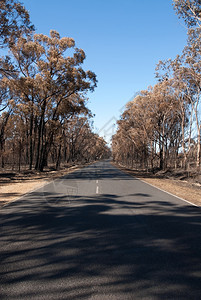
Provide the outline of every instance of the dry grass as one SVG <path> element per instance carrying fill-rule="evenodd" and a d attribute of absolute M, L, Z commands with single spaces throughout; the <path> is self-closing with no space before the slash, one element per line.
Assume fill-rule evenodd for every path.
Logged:
<path fill-rule="evenodd" d="M 154 186 L 164 190 L 168 192 L 186 200 L 198 206 L 201 206 L 201 184 L 196 179 L 192 177 L 187 180 L 183 180 L 184 176 L 178 176 L 178 172 L 177 174 L 172 173 L 167 175 L 167 173 L 159 172 L 156 174 L 148 173 L 144 171 L 140 170 L 132 170 L 114 163 L 114 165 L 118 167 L 125 172 L 148 183 L 153 185 Z M 170 177 L 171 178 L 166 178 L 166 177 Z"/>

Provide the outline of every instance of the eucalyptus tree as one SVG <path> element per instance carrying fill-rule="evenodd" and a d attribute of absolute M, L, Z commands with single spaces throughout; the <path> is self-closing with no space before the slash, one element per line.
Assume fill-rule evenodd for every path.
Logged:
<path fill-rule="evenodd" d="M 183 73 L 183 77 L 187 83 L 188 98 L 191 104 L 191 108 L 195 118 L 195 124 L 197 140 L 197 155 L 196 160 L 197 168 L 201 167 L 200 166 L 201 146 L 200 147 L 201 139 L 201 106 L 200 102 L 201 92 L 201 28 L 196 28 L 198 29 L 193 29 L 189 30 L 188 37 L 187 45 L 184 49 L 183 53 L 184 61 Z"/>
<path fill-rule="evenodd" d="M 30 17 L 28 12 L 25 8 L 21 2 L 14 0 L 1 0 L 0 3 L 0 47 L 6 46 L 14 42 L 17 38 L 23 34 L 27 34 L 34 30 L 34 26 L 32 25 L 30 21 Z"/>
<path fill-rule="evenodd" d="M 171 81 L 166 79 L 145 91 L 144 91 L 127 105 L 126 109 L 123 113 L 118 123 L 119 126 L 116 134 L 113 138 L 113 151 L 115 152 L 114 157 L 122 160 L 133 167 L 135 161 L 140 162 L 140 167 L 145 168 L 152 167 L 152 169 L 156 166 L 155 162 L 159 161 L 159 165 L 160 169 L 164 169 L 171 164 L 172 157 L 174 156 L 174 161 L 176 160 L 179 146 L 181 133 L 180 116 L 178 112 L 179 108 L 178 103 L 172 90 Z"/>
<path fill-rule="evenodd" d="M 35 34 L 34 37 L 20 37 L 15 44 L 10 47 L 16 74 L 14 78 L 7 78 L 7 83 L 12 92 L 19 98 L 15 107 L 21 108 L 27 122 L 29 122 L 29 129 L 30 167 L 31 169 L 35 149 L 36 150 L 35 157 L 36 161 L 35 168 L 42 171 L 46 163 L 48 154 L 52 144 L 56 126 L 63 114 L 67 116 L 78 113 L 86 108 L 86 98 L 85 93 L 88 91 L 93 91 L 96 86 L 96 75 L 91 71 L 85 71 L 80 67 L 85 58 L 85 54 L 83 50 L 75 47 L 75 41 L 71 38 L 65 37 L 61 39 L 58 32 L 52 30 L 49 37 L 42 34 Z M 37 141 L 33 141 L 33 133 L 36 132 L 35 137 Z M 71 50 L 72 55 L 70 56 L 68 50 Z M 32 146 L 36 146 L 36 149 Z"/>
<path fill-rule="evenodd" d="M 188 26 L 188 27 L 192 27 L 196 26 L 197 27 L 201 27 L 201 1 L 199 0 L 174 0 L 174 7 L 178 15 L 183 18 Z"/>

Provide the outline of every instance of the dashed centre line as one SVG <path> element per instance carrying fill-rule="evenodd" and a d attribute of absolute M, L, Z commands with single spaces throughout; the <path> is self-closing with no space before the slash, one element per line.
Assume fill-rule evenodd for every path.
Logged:
<path fill-rule="evenodd" d="M 96 185 L 97 183 L 96 190 L 96 194 L 100 193 L 99 192 L 98 180 L 96 180 Z"/>

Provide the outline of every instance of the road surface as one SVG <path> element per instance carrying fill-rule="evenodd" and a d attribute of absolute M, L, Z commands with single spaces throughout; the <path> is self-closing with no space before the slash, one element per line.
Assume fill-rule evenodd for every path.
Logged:
<path fill-rule="evenodd" d="M 0 299 L 26 300 L 63 299 L 116 299 L 120 300 L 135 299 L 201 299 L 201 209 L 189 204 L 128 175 L 111 165 L 109 161 L 101 161 L 74 172 L 43 187 L 4 207 L 0 211 L 0 254 L 1 258 L 0 277 Z"/>

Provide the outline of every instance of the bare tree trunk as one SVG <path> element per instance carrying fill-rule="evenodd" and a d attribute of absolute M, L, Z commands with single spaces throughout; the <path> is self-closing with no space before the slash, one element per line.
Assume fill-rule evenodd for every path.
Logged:
<path fill-rule="evenodd" d="M 20 139 L 18 144 L 19 148 L 19 152 L 18 156 L 19 154 L 18 161 L 18 170 L 20 173 L 21 169 L 21 165 L 22 151 L 22 144 Z"/>
<path fill-rule="evenodd" d="M 39 125 L 38 130 L 38 141 L 37 148 L 36 161 L 35 168 L 36 170 L 40 170 L 40 166 L 42 158 L 43 148 L 43 143 L 44 127 L 44 111 L 41 116 Z"/>
<path fill-rule="evenodd" d="M 37 150 L 36 156 L 35 169 L 38 170 L 39 168 L 40 155 L 41 145 L 41 133 L 42 123 L 42 119 L 41 119 L 39 124 L 38 131 L 38 135 Z"/>
<path fill-rule="evenodd" d="M 30 171 L 32 169 L 33 159 L 33 114 L 31 114 L 30 121 L 30 125 L 29 140 L 29 167 Z"/>
<path fill-rule="evenodd" d="M 164 119 L 163 121 L 163 125 L 162 140 L 162 168 L 164 171 L 165 167 L 166 152 L 165 145 L 165 128 Z"/>
<path fill-rule="evenodd" d="M 199 126 L 198 130 L 199 128 L 198 132 L 197 145 L 197 157 L 196 164 L 198 171 L 200 167 L 200 153 L 201 149 L 200 144 L 200 133 L 201 129 Z"/>
<path fill-rule="evenodd" d="M 187 156 L 185 146 L 185 132 L 184 127 L 185 127 L 184 123 L 185 124 L 184 120 L 184 116 L 182 113 L 182 121 L 181 125 L 182 129 L 182 148 L 184 157 L 183 158 L 183 164 L 185 171 L 187 168 Z"/>
<path fill-rule="evenodd" d="M 5 150 L 4 148 L 5 146 L 5 141 L 3 140 L 1 140 L 0 144 L 1 158 L 1 167 L 4 168 L 5 166 L 4 154 Z"/>
<path fill-rule="evenodd" d="M 199 170 L 200 164 L 200 137 L 201 125 L 199 123 L 198 113 L 197 109 L 198 103 L 198 99 L 197 102 L 195 109 L 195 115 L 197 130 L 197 155 L 196 162 L 196 166 Z"/>
<path fill-rule="evenodd" d="M 58 155 L 57 156 L 56 169 L 57 171 L 60 167 L 61 157 L 61 142 L 59 145 Z"/>
<path fill-rule="evenodd" d="M 10 116 L 11 110 L 7 112 L 3 121 L 2 120 L 2 124 L 0 132 L 0 148 L 2 157 L 1 162 L 2 168 L 6 167 L 5 166 L 4 155 L 5 137 L 5 132 L 6 126 L 8 122 Z"/>
<path fill-rule="evenodd" d="M 12 152 L 12 157 L 13 155 L 12 159 L 13 157 L 12 166 L 12 170 L 16 169 L 15 168 L 15 145 L 13 140 L 12 147 L 13 145 Z"/>

